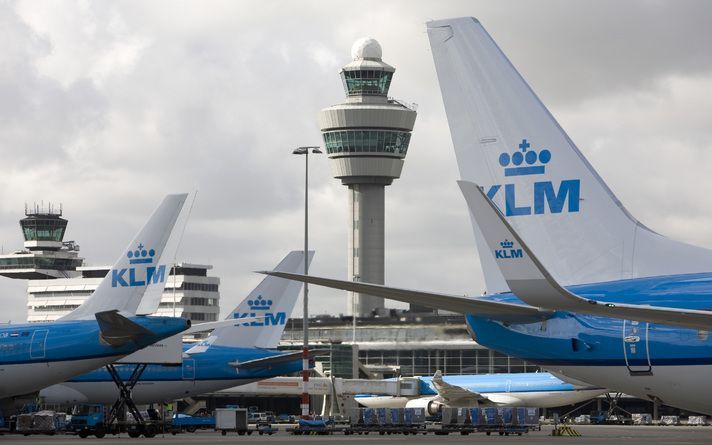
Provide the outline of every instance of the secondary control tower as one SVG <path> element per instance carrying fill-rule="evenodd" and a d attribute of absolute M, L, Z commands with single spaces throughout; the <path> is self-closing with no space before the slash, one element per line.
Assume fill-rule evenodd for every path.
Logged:
<path fill-rule="evenodd" d="M 348 271 L 350 280 L 380 284 L 384 284 L 384 233 L 385 187 L 400 177 L 416 117 L 415 106 L 387 97 L 395 68 L 382 61 L 382 48 L 376 40 L 364 37 L 355 42 L 352 48 L 353 61 L 343 67 L 340 73 L 347 97 L 346 102 L 323 109 L 319 114 L 319 121 L 333 176 L 348 187 L 349 199 Z M 363 294 L 349 292 L 348 312 L 362 318 L 384 309 L 383 299 Z"/>
<path fill-rule="evenodd" d="M 79 246 L 73 241 L 63 241 L 68 221 L 62 217 L 62 208 L 56 209 L 50 204 L 46 207 L 35 205 L 31 207 L 25 206 L 25 218 L 20 220 L 20 225 L 24 238 L 24 249 L 5 255 L 0 255 L 0 276 L 18 279 L 39 279 L 70 278 L 80 274 L 75 270 L 83 264 L 83 258 L 79 257 Z"/>

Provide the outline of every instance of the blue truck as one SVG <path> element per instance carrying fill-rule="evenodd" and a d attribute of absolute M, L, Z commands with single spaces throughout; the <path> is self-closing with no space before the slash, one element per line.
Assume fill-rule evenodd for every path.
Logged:
<path fill-rule="evenodd" d="M 87 404 L 85 405 L 78 405 L 73 408 L 72 412 L 72 416 L 67 426 L 67 430 L 76 434 L 81 438 L 85 438 L 92 434 L 99 438 L 103 438 L 106 433 L 106 429 L 104 421 L 105 417 L 104 406 L 99 404 Z"/>
<path fill-rule="evenodd" d="M 177 413 L 173 415 L 171 433 L 175 435 L 180 432 L 194 432 L 199 429 L 214 429 L 216 424 L 214 416 L 193 416 L 181 413 Z"/>

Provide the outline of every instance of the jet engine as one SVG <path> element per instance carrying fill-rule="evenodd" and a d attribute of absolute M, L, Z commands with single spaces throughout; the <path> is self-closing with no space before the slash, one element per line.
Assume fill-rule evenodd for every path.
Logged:
<path fill-rule="evenodd" d="M 444 404 L 440 402 L 425 398 L 421 398 L 408 401 L 405 406 L 407 408 L 420 408 L 424 409 L 426 413 L 430 416 L 435 415 L 441 411 Z"/>

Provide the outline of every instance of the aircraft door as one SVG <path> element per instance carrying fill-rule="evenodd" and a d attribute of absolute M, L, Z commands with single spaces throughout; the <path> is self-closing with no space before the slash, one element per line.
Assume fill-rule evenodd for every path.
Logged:
<path fill-rule="evenodd" d="M 182 380 L 195 380 L 195 359 L 183 359 L 182 366 Z"/>
<path fill-rule="evenodd" d="M 45 357 L 45 351 L 46 341 L 48 334 L 48 329 L 40 329 L 34 331 L 31 339 L 30 356 L 31 359 L 40 359 Z"/>
<path fill-rule="evenodd" d="M 648 342 L 649 328 L 649 324 L 633 320 L 624 320 L 622 336 L 625 362 L 631 376 L 644 375 L 652 375 L 652 368 L 650 359 Z"/>

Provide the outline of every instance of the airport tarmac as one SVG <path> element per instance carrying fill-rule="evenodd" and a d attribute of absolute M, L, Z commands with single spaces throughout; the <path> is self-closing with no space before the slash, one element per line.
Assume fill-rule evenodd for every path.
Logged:
<path fill-rule="evenodd" d="M 411 445 L 415 443 L 430 444 L 434 442 L 492 444 L 504 445 L 515 444 L 546 444 L 569 442 L 582 445 L 595 444 L 609 444 L 617 443 L 655 445 L 709 444 L 712 433 L 712 427 L 692 426 L 688 427 L 656 426 L 596 426 L 584 425 L 574 427 L 583 436 L 579 437 L 551 437 L 551 427 L 544 426 L 541 431 L 531 432 L 522 436 L 486 436 L 485 434 L 437 436 L 433 434 L 413 436 L 394 435 L 390 436 L 380 436 L 371 434 L 367 436 L 345 436 L 340 434 L 331 436 L 294 436 L 281 432 L 272 436 L 239 436 L 235 433 L 224 436 L 212 431 L 160 436 L 150 439 L 130 439 L 127 435 L 115 436 L 108 436 L 102 439 L 81 439 L 76 436 L 20 436 L 10 435 L 0 436 L 0 443 L 63 445 L 111 444 L 116 442 L 129 443 L 136 441 L 143 443 L 184 444 L 225 443 L 265 443 L 273 445 L 287 445 L 321 443 L 326 444 L 337 441 L 358 444 L 372 444 L 381 443 L 395 445 Z"/>

